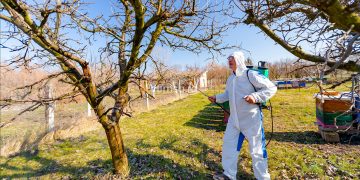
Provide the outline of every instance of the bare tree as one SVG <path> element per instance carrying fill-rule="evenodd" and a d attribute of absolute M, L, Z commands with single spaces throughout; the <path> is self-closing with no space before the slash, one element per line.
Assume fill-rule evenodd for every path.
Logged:
<path fill-rule="evenodd" d="M 316 65 L 315 67 L 313 63 L 305 62 L 301 62 L 289 59 L 284 59 L 286 60 L 281 60 L 277 62 L 271 63 L 269 63 L 269 78 L 275 80 L 281 78 L 298 78 L 313 77 L 314 75 L 318 75 L 316 69 L 317 71 Z"/>
<path fill-rule="evenodd" d="M 338 68 L 358 72 L 360 71 L 359 57 L 360 15 L 360 8 L 359 1 L 337 0 L 248 0 L 237 0 L 235 4 L 245 14 L 242 18 L 243 22 L 250 25 L 254 25 L 259 28 L 269 37 L 288 51 L 300 59 L 312 62 L 322 66 L 322 72 L 319 76 L 323 77 Z M 308 52 L 301 47 L 308 46 Z"/>
<path fill-rule="evenodd" d="M 210 82 L 210 86 L 218 86 L 225 83 L 227 79 L 230 74 L 230 70 L 228 66 L 229 65 L 219 64 L 214 60 L 207 65 L 206 69 L 208 70 L 207 77 Z"/>
<path fill-rule="evenodd" d="M 171 78 L 175 76 L 176 78 L 176 73 L 174 68 L 168 66 L 165 62 L 169 60 L 168 53 L 162 49 L 159 48 L 154 50 L 152 55 L 150 57 L 151 62 L 149 71 L 146 75 L 150 82 L 153 87 L 155 87 L 159 85 L 160 84 L 165 84 L 169 83 Z"/>
<path fill-rule="evenodd" d="M 184 85 L 186 89 L 187 87 L 189 91 L 191 88 L 194 89 L 196 88 L 197 80 L 200 76 L 202 71 L 201 68 L 196 65 L 192 66 L 188 65 L 186 65 L 185 69 L 181 74 L 182 77 L 184 81 Z"/>
<path fill-rule="evenodd" d="M 30 67 L 35 64 L 37 68 L 44 68 L 55 65 L 58 71 L 41 80 L 34 83 L 26 88 L 30 90 L 36 85 L 41 86 L 46 80 L 54 77 L 63 76 L 62 81 L 70 84 L 74 87 L 72 91 L 51 99 L 15 99 L 11 96 L 1 100 L 2 103 L 55 101 L 78 93 L 82 94 L 93 108 L 99 122 L 105 130 L 112 156 L 114 172 L 125 175 L 129 174 L 128 161 L 120 128 L 119 120 L 121 116 L 129 114 L 123 110 L 129 103 L 128 87 L 130 82 L 136 82 L 136 70 L 147 61 L 155 45 L 160 44 L 176 49 L 188 50 L 197 53 L 206 50 L 212 55 L 231 46 L 221 44 L 221 34 L 234 24 L 226 22 L 223 17 L 232 11 L 225 4 L 211 1 L 205 6 L 194 1 L 160 0 L 143 1 L 139 0 L 127 0 L 111 1 L 113 11 L 110 16 L 101 15 L 91 18 L 85 4 L 78 0 L 72 1 L 41 1 L 1 0 L 0 19 L 8 23 L 1 28 L 2 47 L 21 55 L 4 61 L 5 65 L 13 67 L 24 65 Z M 100 63 L 106 61 L 113 63 L 103 68 L 110 70 L 103 79 L 97 81 L 90 67 L 91 60 L 88 56 L 88 45 L 102 43 L 95 40 L 102 36 L 106 36 L 106 43 L 101 45 L 99 50 L 101 54 L 97 58 Z M 106 96 L 114 97 L 114 107 L 106 108 L 103 101 Z M 222 8 L 228 8 L 224 12 Z M 7 45 L 6 42 L 13 42 Z"/>

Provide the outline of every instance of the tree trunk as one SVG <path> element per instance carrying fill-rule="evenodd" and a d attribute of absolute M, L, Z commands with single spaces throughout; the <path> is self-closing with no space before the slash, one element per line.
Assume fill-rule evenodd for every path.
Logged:
<path fill-rule="evenodd" d="M 123 141 L 120 129 L 119 124 L 114 122 L 113 124 L 106 127 L 104 127 L 106 134 L 112 157 L 112 160 L 114 168 L 114 173 L 123 175 L 125 177 L 129 175 L 129 169 L 127 156 L 125 150 Z"/>
<path fill-rule="evenodd" d="M 129 175 L 129 169 L 127 156 L 125 150 L 121 132 L 120 127 L 118 121 L 116 122 L 111 122 L 111 121 L 108 116 L 104 115 L 104 106 L 100 104 L 95 108 L 94 108 L 97 115 L 99 121 L 102 125 L 105 131 L 110 149 L 111 152 L 113 165 L 115 174 L 120 174 L 125 177 Z"/>

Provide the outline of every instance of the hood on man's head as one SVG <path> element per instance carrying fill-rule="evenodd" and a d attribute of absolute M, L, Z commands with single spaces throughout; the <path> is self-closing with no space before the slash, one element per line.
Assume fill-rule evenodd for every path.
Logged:
<path fill-rule="evenodd" d="M 235 60 L 236 64 L 236 73 L 235 71 L 236 76 L 240 76 L 241 75 L 243 71 L 247 69 L 245 62 L 245 60 L 243 52 L 239 51 L 235 51 L 237 52 L 233 52 L 230 56 L 233 56 Z"/>

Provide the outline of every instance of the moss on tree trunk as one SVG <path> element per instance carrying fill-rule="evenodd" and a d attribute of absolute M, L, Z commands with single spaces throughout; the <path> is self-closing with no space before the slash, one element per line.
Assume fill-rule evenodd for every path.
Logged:
<path fill-rule="evenodd" d="M 114 168 L 114 173 L 116 174 L 120 174 L 124 176 L 128 176 L 129 174 L 129 169 L 127 156 L 125 150 L 120 128 L 118 123 L 112 123 L 114 124 L 108 126 L 105 130 L 107 138 L 111 153 L 112 157 L 112 160 Z"/>

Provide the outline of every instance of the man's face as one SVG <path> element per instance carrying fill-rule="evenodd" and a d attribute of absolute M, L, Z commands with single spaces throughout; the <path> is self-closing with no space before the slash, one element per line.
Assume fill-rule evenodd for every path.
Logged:
<path fill-rule="evenodd" d="M 229 56 L 228 59 L 229 68 L 233 70 L 234 71 L 236 71 L 236 64 L 235 60 L 233 56 Z"/>

